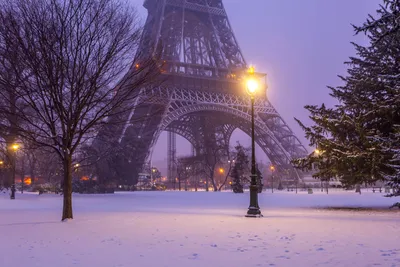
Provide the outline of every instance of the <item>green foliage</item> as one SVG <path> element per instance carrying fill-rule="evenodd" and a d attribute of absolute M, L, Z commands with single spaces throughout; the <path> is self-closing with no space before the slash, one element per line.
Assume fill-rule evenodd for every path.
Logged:
<path fill-rule="evenodd" d="M 236 158 L 234 166 L 232 169 L 230 176 L 232 177 L 232 189 L 234 193 L 243 193 L 243 184 L 246 179 L 245 174 L 249 167 L 249 161 L 248 156 L 244 147 L 239 143 L 235 146 L 236 154 Z"/>
<path fill-rule="evenodd" d="M 319 106 L 306 106 L 314 125 L 308 127 L 298 121 L 311 145 L 318 148 L 319 153 L 314 152 L 304 158 L 293 161 L 294 165 L 299 168 L 309 170 L 317 166 L 317 171 L 313 176 L 325 181 L 338 177 L 346 187 L 358 184 L 373 184 L 378 181 L 384 181 L 393 187 L 398 188 L 399 184 L 400 164 L 400 54 L 400 28 L 398 22 L 400 18 L 400 5 L 398 0 L 386 0 L 384 5 L 378 11 L 378 18 L 376 19 L 371 16 L 362 27 L 355 27 L 356 33 L 365 32 L 371 43 L 366 47 L 354 44 L 357 54 L 346 63 L 349 67 L 347 77 L 341 77 L 344 85 L 331 89 L 331 96 L 338 100 L 339 104 L 332 108 L 328 108 L 323 104 Z"/>

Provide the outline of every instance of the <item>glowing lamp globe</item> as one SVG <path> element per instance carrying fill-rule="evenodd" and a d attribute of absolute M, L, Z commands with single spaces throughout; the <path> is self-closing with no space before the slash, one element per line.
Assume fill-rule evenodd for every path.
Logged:
<path fill-rule="evenodd" d="M 257 80 L 253 79 L 249 79 L 247 82 L 247 90 L 248 94 L 253 95 L 256 93 L 259 87 L 259 84 Z"/>
<path fill-rule="evenodd" d="M 19 145 L 18 144 L 14 144 L 10 147 L 15 151 L 19 149 Z"/>
<path fill-rule="evenodd" d="M 275 170 L 275 167 L 274 166 L 270 166 L 270 170 L 273 171 Z"/>

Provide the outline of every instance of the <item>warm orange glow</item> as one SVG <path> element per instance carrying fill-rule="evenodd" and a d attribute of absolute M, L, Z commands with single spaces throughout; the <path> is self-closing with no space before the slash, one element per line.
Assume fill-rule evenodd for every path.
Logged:
<path fill-rule="evenodd" d="M 224 169 L 223 168 L 219 168 L 219 173 L 222 174 L 224 173 Z"/>
<path fill-rule="evenodd" d="M 135 66 L 137 70 L 140 66 L 140 64 L 137 64 Z"/>
<path fill-rule="evenodd" d="M 2 161 L 0 161 L 0 165 L 3 165 L 5 163 Z"/>
<path fill-rule="evenodd" d="M 228 73 L 227 78 L 230 78 L 235 79 L 236 78 L 236 74 L 232 73 L 230 74 L 229 75 Z"/>
<path fill-rule="evenodd" d="M 319 149 L 316 149 L 315 152 L 318 156 L 321 152 Z"/>
<path fill-rule="evenodd" d="M 230 180 L 229 184 L 232 185 L 232 182 Z"/>
<path fill-rule="evenodd" d="M 29 176 L 28 178 L 24 178 L 24 184 L 27 185 L 31 185 L 32 184 L 32 180 Z"/>
<path fill-rule="evenodd" d="M 84 176 L 79 179 L 82 181 L 87 181 L 90 179 L 88 178 L 90 177 Z"/>
<path fill-rule="evenodd" d="M 247 79 L 247 90 L 250 95 L 254 95 L 257 91 L 259 87 L 259 84 L 257 80 L 253 79 L 249 79 L 248 81 Z"/>
<path fill-rule="evenodd" d="M 259 82 L 255 76 L 254 73 L 255 73 L 255 69 L 254 66 L 250 66 L 247 72 L 248 72 L 249 75 L 248 76 L 246 79 L 246 87 L 248 94 L 250 94 L 252 96 L 256 93 L 259 88 Z"/>
<path fill-rule="evenodd" d="M 250 74 L 254 74 L 255 72 L 255 67 L 251 65 L 248 70 L 249 75 Z"/>
<path fill-rule="evenodd" d="M 10 147 L 15 151 L 18 150 L 20 146 L 18 144 L 14 144 Z"/>
<path fill-rule="evenodd" d="M 275 167 L 274 166 L 270 166 L 270 170 L 273 171 L 275 171 Z"/>

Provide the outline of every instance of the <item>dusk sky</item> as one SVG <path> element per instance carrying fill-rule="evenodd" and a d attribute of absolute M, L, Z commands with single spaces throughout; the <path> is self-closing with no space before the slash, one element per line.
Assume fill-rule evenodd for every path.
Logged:
<path fill-rule="evenodd" d="M 294 120 L 294 116 L 307 124 L 309 121 L 307 112 L 303 107 L 308 104 L 321 104 L 334 105 L 334 101 L 329 95 L 326 85 L 334 86 L 339 85 L 340 81 L 337 75 L 346 73 L 346 66 L 342 63 L 354 54 L 354 49 L 350 42 L 366 43 L 365 36 L 355 36 L 351 24 L 360 25 L 364 22 L 368 14 L 374 14 L 381 0 L 278 0 L 224 0 L 225 7 L 235 34 L 247 62 L 256 66 L 257 70 L 268 74 L 268 98 L 306 147 L 310 148 L 303 132 Z M 153 164 L 162 165 L 167 156 L 167 134 L 163 134 L 158 141 L 153 156 Z M 190 153 L 190 147 L 184 139 L 178 137 L 178 154 L 186 154 Z M 239 140 L 246 145 L 250 144 L 250 138 L 237 130 L 232 138 L 232 142 Z M 141 16 L 145 19 L 147 12 L 142 6 L 143 0 L 131 0 L 136 5 Z M 258 149 L 258 160 L 267 160 L 263 153 Z"/>

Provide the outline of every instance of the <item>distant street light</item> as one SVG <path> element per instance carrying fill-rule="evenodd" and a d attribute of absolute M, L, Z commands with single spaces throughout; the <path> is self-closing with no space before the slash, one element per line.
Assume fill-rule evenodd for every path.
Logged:
<path fill-rule="evenodd" d="M 255 152 L 255 145 L 254 114 L 255 95 L 260 86 L 259 81 L 255 75 L 255 70 L 253 66 L 248 69 L 248 76 L 246 82 L 246 86 L 247 92 L 251 98 L 251 134 L 252 150 L 251 173 L 250 196 L 250 204 L 247 213 L 246 217 L 260 217 L 262 216 L 258 202 L 258 190 L 256 169 Z"/>
<path fill-rule="evenodd" d="M 223 168 L 219 168 L 219 173 L 222 174 L 224 173 L 224 169 Z"/>
<path fill-rule="evenodd" d="M 13 144 L 12 143 L 11 148 L 14 152 L 12 165 L 13 169 L 13 180 L 11 186 L 11 192 L 10 199 L 15 199 L 15 195 L 16 187 L 15 183 L 16 175 L 16 154 L 18 150 L 21 147 L 17 144 Z"/>
<path fill-rule="evenodd" d="M 323 150 L 322 152 L 320 149 L 315 149 L 314 152 L 318 157 L 321 153 L 322 155 Z M 323 192 L 323 182 L 321 178 L 320 182 L 321 182 L 320 188 L 321 186 L 321 192 Z"/>
<path fill-rule="evenodd" d="M 15 151 L 17 151 L 18 150 L 20 146 L 18 144 L 14 144 L 10 147 Z"/>
<path fill-rule="evenodd" d="M 273 183 L 274 175 L 273 175 L 275 171 L 275 167 L 272 165 L 271 164 L 270 169 L 272 173 L 271 177 L 271 181 L 272 193 L 273 193 L 274 188 L 273 187 Z"/>

